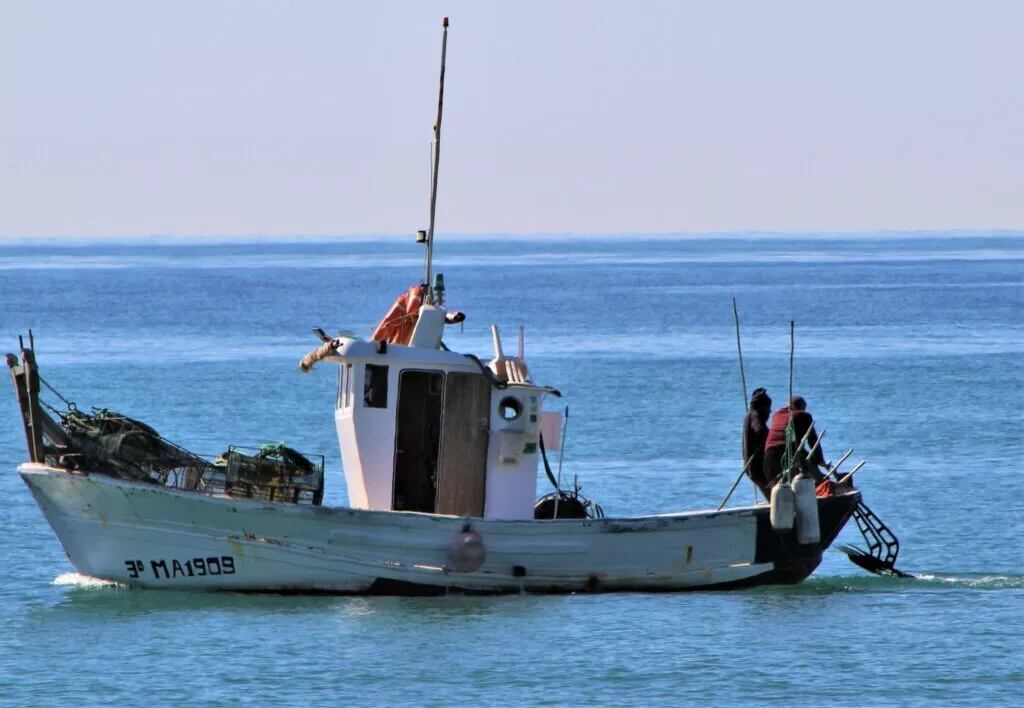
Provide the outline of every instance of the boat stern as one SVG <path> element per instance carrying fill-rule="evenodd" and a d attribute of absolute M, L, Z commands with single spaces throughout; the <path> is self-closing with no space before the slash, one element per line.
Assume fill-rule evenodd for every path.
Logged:
<path fill-rule="evenodd" d="M 818 499 L 818 510 L 820 529 L 820 541 L 815 544 L 798 544 L 795 529 L 781 534 L 772 528 L 768 506 L 760 507 L 757 522 L 757 537 L 755 555 L 755 563 L 773 563 L 774 569 L 770 572 L 771 578 L 761 580 L 775 584 L 796 584 L 810 576 L 821 562 L 824 551 L 829 548 L 853 514 L 861 499 L 861 492 L 855 489 L 844 493 Z"/>

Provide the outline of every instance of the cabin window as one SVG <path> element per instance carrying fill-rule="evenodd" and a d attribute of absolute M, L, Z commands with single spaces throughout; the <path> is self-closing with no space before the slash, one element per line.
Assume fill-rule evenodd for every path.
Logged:
<path fill-rule="evenodd" d="M 517 419 L 523 412 L 523 407 L 521 402 L 516 398 L 511 396 L 507 396 L 500 401 L 499 406 L 499 413 L 502 418 L 507 421 L 512 421 Z"/>
<path fill-rule="evenodd" d="M 367 364 L 365 368 L 364 381 L 364 407 L 387 408 L 388 383 L 388 366 Z"/>
<path fill-rule="evenodd" d="M 352 393 L 353 385 L 352 364 L 347 364 L 339 367 L 339 376 L 336 408 L 346 408 L 352 405 L 353 401 Z"/>
<path fill-rule="evenodd" d="M 335 408 L 345 408 L 345 387 L 348 382 L 348 377 L 346 376 L 345 367 L 338 367 L 338 402 L 335 404 Z"/>

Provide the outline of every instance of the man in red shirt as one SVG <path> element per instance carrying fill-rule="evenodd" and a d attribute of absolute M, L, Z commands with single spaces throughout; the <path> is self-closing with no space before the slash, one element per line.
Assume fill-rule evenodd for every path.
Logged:
<path fill-rule="evenodd" d="M 772 417 L 765 443 L 765 477 L 769 482 L 769 486 L 773 486 L 776 480 L 781 477 L 785 463 L 786 441 L 786 428 L 790 424 L 791 412 L 794 432 L 794 448 L 807 434 L 807 444 L 813 449 L 818 441 L 812 416 L 806 409 L 806 400 L 799 396 L 792 396 L 789 406 L 778 409 Z M 820 481 L 823 475 L 816 470 L 820 466 L 828 467 L 822 450 L 819 445 L 809 459 L 806 450 L 794 450 L 795 462 L 793 475 L 799 469 L 810 475 L 816 483 Z"/>

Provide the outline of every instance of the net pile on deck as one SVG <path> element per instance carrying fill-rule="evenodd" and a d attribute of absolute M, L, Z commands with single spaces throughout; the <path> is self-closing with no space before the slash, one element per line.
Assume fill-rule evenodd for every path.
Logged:
<path fill-rule="evenodd" d="M 248 453 L 233 445 L 213 462 L 167 440 L 148 424 L 108 409 L 93 408 L 91 414 L 81 410 L 44 381 L 44 385 L 65 404 L 64 410 L 40 401 L 56 420 L 44 415 L 45 462 L 56 466 L 191 491 L 227 494 L 231 496 L 295 503 L 320 504 L 323 496 L 323 459 L 320 455 L 317 463 L 282 443 L 270 444 Z"/>
<path fill-rule="evenodd" d="M 131 480 L 149 482 L 185 489 L 199 489 L 205 477 L 213 475 L 216 470 L 213 464 L 195 454 L 168 441 L 149 425 L 107 409 L 95 409 L 91 414 L 73 408 L 60 415 L 62 426 L 67 434 L 65 449 L 59 456 L 59 465 L 101 473 Z"/>

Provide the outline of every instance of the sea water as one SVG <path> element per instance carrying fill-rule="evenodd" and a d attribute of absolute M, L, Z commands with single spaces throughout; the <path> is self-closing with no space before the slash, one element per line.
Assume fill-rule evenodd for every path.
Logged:
<path fill-rule="evenodd" d="M 490 323 L 499 323 L 509 344 L 519 324 L 526 325 L 526 357 L 536 381 L 561 389 L 570 412 L 563 472 L 614 516 L 716 507 L 741 469 L 739 436 L 743 405 L 730 298 L 736 296 L 741 321 L 747 390 L 763 385 L 778 405 L 787 395 L 789 320 L 796 321 L 795 391 L 807 399 L 833 459 L 849 447 L 869 462 L 857 478 L 867 502 L 903 542 L 898 564 L 916 580 L 870 577 L 833 549 L 812 578 L 797 586 L 722 592 L 430 598 L 277 596 L 132 590 L 76 575 L 14 469 L 27 456 L 13 394 L 0 409 L 0 700 L 41 705 L 107 703 L 557 704 L 796 703 L 822 704 L 1011 703 L 1024 697 L 1024 523 L 1021 510 L 1024 455 L 1024 234 L 875 234 L 821 238 L 754 235 L 710 238 L 439 239 L 434 264 L 446 275 L 448 305 L 468 314 L 464 327 L 448 327 L 445 340 L 452 349 L 488 356 Z M 43 377 L 81 407 L 104 406 L 141 419 L 196 452 L 216 454 L 230 445 L 278 441 L 327 456 L 327 504 L 346 503 L 332 416 L 336 378 L 330 365 L 302 376 L 296 362 L 318 343 L 310 327 L 367 335 L 398 294 L 421 276 L 421 250 L 410 238 L 243 244 L 28 244 L 0 246 L 0 338 L 14 352 L 17 334 L 33 328 Z M 751 486 L 743 483 L 733 502 L 751 503 Z M 861 541 L 851 525 L 839 541 Z"/>

